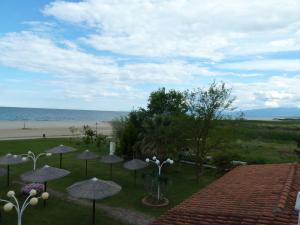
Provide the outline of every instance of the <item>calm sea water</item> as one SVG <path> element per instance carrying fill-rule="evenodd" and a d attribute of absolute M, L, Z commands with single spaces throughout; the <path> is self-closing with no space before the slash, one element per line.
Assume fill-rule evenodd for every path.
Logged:
<path fill-rule="evenodd" d="M 50 109 L 28 108 L 2 107 L 0 107 L 0 120 L 11 121 L 20 121 L 24 120 L 33 121 L 110 121 L 121 116 L 126 116 L 129 112 L 113 111 L 103 111 L 81 110 L 77 110 L 55 109 Z"/>

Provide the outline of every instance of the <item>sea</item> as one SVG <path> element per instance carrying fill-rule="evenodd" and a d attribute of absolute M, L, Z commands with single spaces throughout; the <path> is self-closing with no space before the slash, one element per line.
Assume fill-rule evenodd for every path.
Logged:
<path fill-rule="evenodd" d="M 111 121 L 117 118 L 123 117 L 129 114 L 128 112 L 122 111 L 107 111 L 85 110 L 58 109 L 33 108 L 6 107 L 0 107 L 0 121 Z"/>

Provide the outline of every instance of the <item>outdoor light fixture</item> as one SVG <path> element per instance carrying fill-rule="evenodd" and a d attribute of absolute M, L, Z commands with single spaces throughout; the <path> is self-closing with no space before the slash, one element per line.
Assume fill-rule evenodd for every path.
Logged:
<path fill-rule="evenodd" d="M 158 160 L 156 156 L 153 156 L 151 161 L 149 158 L 147 158 L 144 160 L 148 163 L 151 162 L 157 165 L 158 169 L 158 175 L 160 178 L 161 174 L 162 168 L 165 164 L 171 164 L 171 166 L 174 162 L 173 160 L 169 158 L 161 163 L 160 160 Z M 160 185 L 158 182 L 158 188 L 157 199 L 160 200 Z"/>
<path fill-rule="evenodd" d="M 33 162 L 33 170 L 36 170 L 36 167 L 37 161 L 40 157 L 45 155 L 46 156 L 48 157 L 52 155 L 52 153 L 41 153 L 37 155 L 31 151 L 28 151 L 27 154 L 22 154 L 21 157 L 22 155 L 22 160 L 26 161 L 28 158 L 32 160 Z"/>
<path fill-rule="evenodd" d="M 37 193 L 37 191 L 33 189 L 32 189 L 29 194 L 27 198 L 25 200 L 22 206 L 20 205 L 18 200 L 15 195 L 15 192 L 13 191 L 12 190 L 7 192 L 7 197 L 11 199 L 10 201 L 8 200 L 0 199 L 0 202 L 4 202 L 6 203 L 3 207 L 3 208 L 5 212 L 9 212 L 14 208 L 15 208 L 17 213 L 18 225 L 21 225 L 22 223 L 22 216 L 25 210 L 29 205 L 34 206 L 38 204 L 38 201 L 41 197 L 41 199 L 46 200 L 49 198 L 49 194 L 47 192 L 41 193 L 43 194 L 39 197 L 36 197 Z"/>

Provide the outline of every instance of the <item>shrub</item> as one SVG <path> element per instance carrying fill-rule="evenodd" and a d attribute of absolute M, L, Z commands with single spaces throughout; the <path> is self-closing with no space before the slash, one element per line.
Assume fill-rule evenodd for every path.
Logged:
<path fill-rule="evenodd" d="M 247 158 L 247 163 L 250 164 L 266 164 L 266 159 L 260 156 L 250 156 L 248 157 Z"/>
<path fill-rule="evenodd" d="M 230 151 L 221 151 L 214 155 L 213 160 L 213 164 L 217 167 L 217 171 L 220 173 L 224 173 L 229 170 L 232 169 L 233 166 L 232 163 L 233 160 L 238 160 L 240 159 L 240 155 L 238 153 Z"/>

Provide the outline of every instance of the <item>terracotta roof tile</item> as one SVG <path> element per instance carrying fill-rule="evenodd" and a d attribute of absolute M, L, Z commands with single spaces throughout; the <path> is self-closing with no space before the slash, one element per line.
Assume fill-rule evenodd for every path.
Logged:
<path fill-rule="evenodd" d="M 297 213 L 294 208 L 297 193 L 300 189 L 300 166 L 297 164 L 270 164 L 268 165 L 257 165 L 241 166 L 236 168 L 213 183 L 192 196 L 188 199 L 166 213 L 153 223 L 153 225 L 200 225 L 211 224 L 216 225 L 220 224 L 241 225 L 288 225 L 297 224 Z"/>

